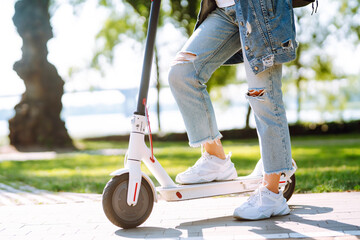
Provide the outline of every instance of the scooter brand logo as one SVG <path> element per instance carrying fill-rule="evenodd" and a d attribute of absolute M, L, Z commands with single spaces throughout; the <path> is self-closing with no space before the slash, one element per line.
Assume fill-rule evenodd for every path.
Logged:
<path fill-rule="evenodd" d="M 141 118 L 135 116 L 135 117 L 132 118 L 131 121 L 133 131 L 140 133 L 146 132 L 145 131 L 145 129 L 146 125 Z"/>

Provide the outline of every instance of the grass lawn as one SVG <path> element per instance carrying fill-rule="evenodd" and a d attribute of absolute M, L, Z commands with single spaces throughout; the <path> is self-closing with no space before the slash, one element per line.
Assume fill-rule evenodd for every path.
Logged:
<path fill-rule="evenodd" d="M 356 134 L 344 135 L 297 137 L 292 137 L 292 151 L 299 168 L 296 174 L 297 179 L 296 192 L 319 192 L 360 190 L 360 135 Z M 123 156 L 108 156 L 96 155 L 81 151 L 76 153 L 60 154 L 54 160 L 36 160 L 21 162 L 10 161 L 0 162 L 0 182 L 13 185 L 27 184 L 37 188 L 53 191 L 65 191 L 87 193 L 101 193 L 106 183 L 110 178 L 109 173 L 123 166 Z M 194 163 L 199 156 L 201 150 L 189 148 L 186 142 L 154 142 L 154 154 L 174 180 L 177 173 L 185 170 Z M 257 140 L 223 141 L 226 152 L 232 151 L 232 159 L 240 175 L 250 174 L 260 157 Z M 107 148 L 126 148 L 128 143 L 116 142 L 77 141 L 86 150 L 93 150 Z M 149 171 L 143 165 L 143 170 L 149 175 Z"/>

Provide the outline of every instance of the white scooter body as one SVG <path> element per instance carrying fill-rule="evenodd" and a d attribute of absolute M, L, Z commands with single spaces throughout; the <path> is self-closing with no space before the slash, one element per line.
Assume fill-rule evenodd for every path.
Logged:
<path fill-rule="evenodd" d="M 129 172 L 129 178 L 127 200 L 127 204 L 134 207 L 137 203 L 140 190 L 142 176 L 149 183 L 153 191 L 155 202 L 157 198 L 157 192 L 160 194 L 161 198 L 167 201 L 176 201 L 222 195 L 247 192 L 256 190 L 263 180 L 262 171 L 262 163 L 259 161 L 252 174 L 229 181 L 221 181 L 201 184 L 181 185 L 175 184 L 161 165 L 153 155 L 151 150 L 146 146 L 145 141 L 146 128 L 148 123 L 146 116 L 138 115 L 134 114 L 132 121 L 132 131 L 130 134 L 130 138 L 128 152 L 125 158 L 125 168 L 115 171 L 110 175 L 114 176 Z M 148 176 L 141 172 L 141 162 L 144 162 L 147 167 L 160 184 L 156 189 L 154 184 Z M 280 187 L 285 187 L 285 186 L 289 180 L 285 176 L 281 176 L 280 182 Z"/>

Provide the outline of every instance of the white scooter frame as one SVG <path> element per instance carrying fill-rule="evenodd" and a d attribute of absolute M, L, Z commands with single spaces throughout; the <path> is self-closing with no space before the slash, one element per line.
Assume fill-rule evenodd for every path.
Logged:
<path fill-rule="evenodd" d="M 239 177 L 231 181 L 221 181 L 208 183 L 185 185 L 179 185 L 174 183 L 173 181 L 152 153 L 152 150 L 148 148 L 145 142 L 146 127 L 148 122 L 145 116 L 138 115 L 134 115 L 132 121 L 132 131 L 130 135 L 129 149 L 125 161 L 125 169 L 119 169 L 110 175 L 115 176 L 129 171 L 129 178 L 127 198 L 127 203 L 130 207 L 136 205 L 141 186 L 141 180 L 143 176 L 151 185 L 156 200 L 157 198 L 157 192 L 160 194 L 161 198 L 167 201 L 177 201 L 214 196 L 253 191 L 257 188 L 262 181 L 263 177 L 258 166 L 251 175 L 243 177 Z M 149 170 L 160 184 L 160 187 L 155 188 L 155 186 L 149 177 L 145 173 L 141 172 L 141 162 L 143 161 Z M 291 181 L 291 180 L 282 175 L 279 183 L 280 188 L 284 188 L 287 183 Z"/>

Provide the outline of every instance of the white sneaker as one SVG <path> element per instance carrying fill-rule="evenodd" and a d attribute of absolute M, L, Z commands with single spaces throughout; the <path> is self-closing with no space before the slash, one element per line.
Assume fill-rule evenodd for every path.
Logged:
<path fill-rule="evenodd" d="M 255 192 L 248 200 L 239 207 L 235 209 L 233 216 L 238 219 L 252 220 L 256 220 L 269 218 L 272 216 L 280 216 L 289 214 L 290 210 L 281 190 L 278 194 L 273 193 L 264 186 L 260 186 Z"/>
<path fill-rule="evenodd" d="M 232 180 L 237 178 L 237 173 L 233 163 L 232 163 L 230 158 L 232 154 L 227 155 L 225 161 L 219 158 L 206 152 L 205 152 L 195 164 L 195 165 L 184 172 L 177 175 L 176 182 L 183 184 L 190 184 L 203 183 L 215 181 L 219 181 Z"/>

